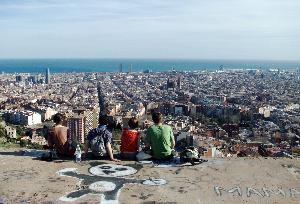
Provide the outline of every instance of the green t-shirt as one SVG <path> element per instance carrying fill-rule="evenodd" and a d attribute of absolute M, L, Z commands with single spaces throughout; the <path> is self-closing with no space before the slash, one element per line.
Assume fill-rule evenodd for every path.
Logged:
<path fill-rule="evenodd" d="M 162 159 L 170 155 L 171 153 L 171 145 L 174 140 L 173 132 L 171 127 L 167 125 L 152 125 L 147 131 L 146 139 L 146 143 L 151 146 L 153 157 L 157 159 Z"/>

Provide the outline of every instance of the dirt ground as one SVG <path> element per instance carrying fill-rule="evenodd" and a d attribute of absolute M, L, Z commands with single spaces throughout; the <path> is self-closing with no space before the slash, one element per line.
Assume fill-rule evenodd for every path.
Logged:
<path fill-rule="evenodd" d="M 137 165 L 132 161 L 121 161 L 119 165 L 136 167 L 137 172 L 132 175 L 125 176 L 124 185 L 116 195 L 115 200 L 108 198 L 111 194 L 110 190 L 101 190 L 95 193 L 90 190 L 93 187 L 87 186 L 94 182 L 99 182 L 103 184 L 104 177 L 94 176 L 89 173 L 89 168 L 98 164 L 99 162 L 112 163 L 108 161 L 93 161 L 91 160 L 83 161 L 79 164 L 69 160 L 58 160 L 50 162 L 42 161 L 36 158 L 21 155 L 20 150 L 4 149 L 0 149 L 0 203 L 121 203 L 198 203 L 202 204 L 211 203 L 226 203 L 230 204 L 251 203 L 290 203 L 300 203 L 300 160 L 284 158 L 277 159 L 269 158 L 253 158 L 209 159 L 209 161 L 195 166 L 157 167 L 152 164 Z M 164 179 L 167 183 L 163 185 L 145 185 L 141 182 L 150 178 Z M 68 201 L 61 198 L 74 191 L 84 192 L 82 197 Z M 70 176 L 59 175 L 57 172 L 66 168 L 77 168 L 77 173 Z M 118 178 L 106 178 L 105 182 L 111 185 L 120 184 L 122 179 Z M 81 180 L 74 178 L 80 174 Z M 126 182 L 132 180 L 133 178 L 134 182 Z M 104 195 L 108 195 L 105 200 Z"/>

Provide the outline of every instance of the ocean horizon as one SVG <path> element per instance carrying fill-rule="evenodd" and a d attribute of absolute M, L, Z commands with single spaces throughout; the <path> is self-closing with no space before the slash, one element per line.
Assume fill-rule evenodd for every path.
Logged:
<path fill-rule="evenodd" d="M 184 59 L 0 59 L 0 72 L 11 73 L 43 73 L 47 67 L 54 73 L 67 72 L 116 72 L 120 71 L 120 64 L 122 64 L 122 72 L 128 72 L 132 66 L 132 72 L 141 72 L 146 70 L 150 70 L 153 72 L 161 72 L 173 70 L 180 71 L 186 71 L 217 70 L 221 68 L 226 69 L 264 69 L 262 70 L 271 69 L 287 69 L 291 70 L 300 68 L 300 61 L 268 60 L 217 60 L 208 59 L 210 60 Z"/>

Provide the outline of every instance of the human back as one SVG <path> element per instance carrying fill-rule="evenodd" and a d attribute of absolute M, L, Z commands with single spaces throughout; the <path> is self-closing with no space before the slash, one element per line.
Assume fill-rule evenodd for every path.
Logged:
<path fill-rule="evenodd" d="M 112 142 L 112 136 L 111 132 L 107 129 L 106 125 L 100 125 L 96 128 L 91 130 L 88 135 L 87 138 L 89 142 L 90 149 L 92 150 L 93 155 L 98 156 L 104 156 L 106 152 L 106 148 L 105 145 Z"/>
<path fill-rule="evenodd" d="M 153 158 L 158 159 L 167 159 L 172 157 L 172 150 L 175 146 L 175 142 L 172 129 L 169 125 L 166 125 L 162 124 L 162 114 L 160 113 L 153 113 L 152 116 L 152 120 L 153 118 L 154 125 L 148 128 L 146 136 L 146 144 L 151 147 Z"/>
<path fill-rule="evenodd" d="M 107 115 L 100 115 L 99 118 L 99 125 L 97 128 L 93 129 L 88 133 L 84 148 L 84 158 L 86 158 L 88 153 L 89 149 L 91 149 L 94 156 L 98 157 L 107 156 L 111 161 L 115 161 L 118 162 L 119 160 L 114 158 L 113 151 L 111 146 L 113 141 L 112 134 L 109 130 L 107 126 L 108 124 L 108 119 Z"/>
<path fill-rule="evenodd" d="M 153 155 L 154 158 L 158 159 L 162 159 L 171 155 L 172 149 L 173 137 L 173 133 L 171 127 L 167 125 L 160 124 L 156 125 L 157 124 L 153 125 L 147 130 L 147 134 L 148 142 L 151 147 Z"/>
<path fill-rule="evenodd" d="M 138 121 L 136 117 L 133 117 L 129 119 L 128 124 L 129 127 L 127 128 L 123 128 L 121 138 L 121 146 L 120 148 L 121 156 L 126 159 L 135 159 L 135 157 L 138 151 L 139 142 L 140 132 L 137 130 L 138 126 Z"/>
<path fill-rule="evenodd" d="M 55 124 L 53 128 L 50 129 L 50 133 L 48 139 L 48 146 L 57 150 L 57 153 L 62 156 L 73 156 L 75 150 L 71 146 L 68 142 L 67 133 L 68 128 L 62 125 L 64 118 L 62 114 L 61 114 L 58 113 L 53 116 L 53 120 Z"/>

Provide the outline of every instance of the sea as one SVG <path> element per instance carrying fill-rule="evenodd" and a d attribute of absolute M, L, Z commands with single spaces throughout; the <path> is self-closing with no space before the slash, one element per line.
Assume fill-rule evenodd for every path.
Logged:
<path fill-rule="evenodd" d="M 180 71 L 196 71 L 207 70 L 230 69 L 275 69 L 294 70 L 300 68 L 300 61 L 279 61 L 245 60 L 215 60 L 173 59 L 0 59 L 0 73 L 38 73 L 45 72 L 46 68 L 49 68 L 53 73 L 66 72 L 120 72 L 118 71 L 126 72 L 130 71 L 135 72 L 149 71 L 154 72 L 165 72 L 173 70 Z"/>

